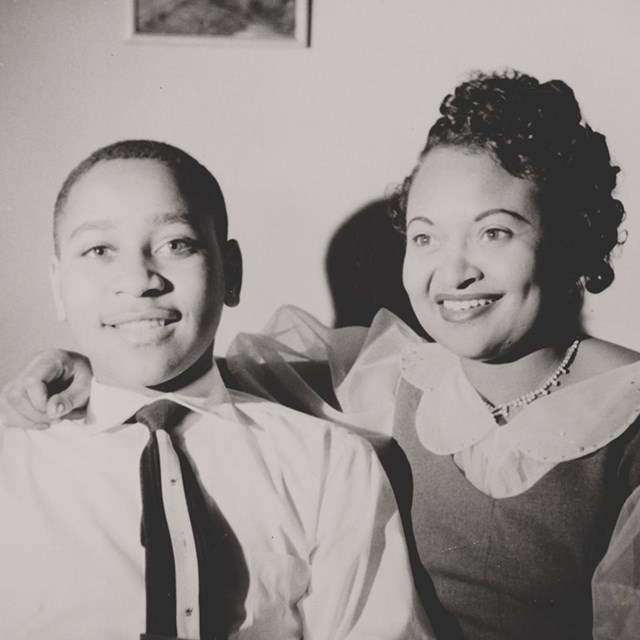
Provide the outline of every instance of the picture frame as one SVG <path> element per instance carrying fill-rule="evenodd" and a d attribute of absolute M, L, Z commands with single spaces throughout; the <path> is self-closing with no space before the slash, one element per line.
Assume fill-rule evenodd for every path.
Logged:
<path fill-rule="evenodd" d="M 310 24 L 311 0 L 126 0 L 127 5 L 126 28 L 127 41 L 145 43 L 168 43 L 194 45 L 283 46 L 310 47 Z"/>

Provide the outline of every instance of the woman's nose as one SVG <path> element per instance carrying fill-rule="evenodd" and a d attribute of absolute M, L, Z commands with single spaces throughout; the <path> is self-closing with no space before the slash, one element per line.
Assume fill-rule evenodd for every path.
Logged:
<path fill-rule="evenodd" d="M 466 245 L 461 244 L 454 246 L 450 246 L 443 252 L 442 259 L 438 269 L 439 288 L 443 290 L 449 290 L 464 289 L 483 278 L 483 273 L 472 253 Z"/>

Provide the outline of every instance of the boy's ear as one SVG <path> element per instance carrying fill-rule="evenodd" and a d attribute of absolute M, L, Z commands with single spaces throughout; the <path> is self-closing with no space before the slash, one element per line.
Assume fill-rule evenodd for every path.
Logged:
<path fill-rule="evenodd" d="M 62 299 L 60 281 L 60 266 L 58 258 L 55 256 L 51 259 L 49 272 L 53 295 L 58 319 L 61 322 L 65 322 L 67 318 L 66 313 Z"/>
<path fill-rule="evenodd" d="M 225 248 L 224 263 L 225 285 L 225 304 L 230 307 L 239 305 L 243 271 L 242 258 L 240 248 L 236 240 L 231 239 L 227 241 Z"/>

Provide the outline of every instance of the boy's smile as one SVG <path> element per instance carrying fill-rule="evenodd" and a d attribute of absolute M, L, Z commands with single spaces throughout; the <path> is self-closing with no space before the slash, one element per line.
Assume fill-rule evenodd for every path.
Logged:
<path fill-rule="evenodd" d="M 206 359 L 211 362 L 213 343 L 224 301 L 225 285 L 223 257 L 214 228 L 213 215 L 193 209 L 180 191 L 169 168 L 160 161 L 145 159 L 119 159 L 100 162 L 79 179 L 71 191 L 58 224 L 59 253 L 52 266 L 54 292 L 61 317 L 68 319 L 77 340 L 90 358 L 96 377 L 101 381 L 138 386 L 153 386 L 166 383 Z"/>
<path fill-rule="evenodd" d="M 104 322 L 105 327 L 120 331 L 123 338 L 134 344 L 141 344 L 159 342 L 171 335 L 173 329 L 172 325 L 181 319 L 180 313 L 174 310 L 168 309 L 155 308 L 143 312 L 116 314 L 112 317 L 107 317 Z"/>

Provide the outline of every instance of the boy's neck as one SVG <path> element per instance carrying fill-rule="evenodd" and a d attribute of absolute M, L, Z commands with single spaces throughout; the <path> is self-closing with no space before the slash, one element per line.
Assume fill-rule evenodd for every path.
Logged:
<path fill-rule="evenodd" d="M 210 349 L 197 361 L 189 368 L 174 378 L 157 385 L 150 386 L 149 388 L 158 391 L 166 393 L 175 392 L 191 384 L 206 374 L 213 367 L 213 360 L 212 349 Z"/>

